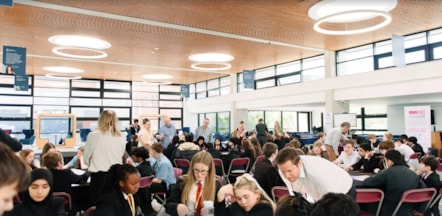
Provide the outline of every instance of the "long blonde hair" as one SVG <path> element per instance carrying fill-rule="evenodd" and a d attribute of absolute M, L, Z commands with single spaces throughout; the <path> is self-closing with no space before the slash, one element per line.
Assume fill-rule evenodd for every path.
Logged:
<path fill-rule="evenodd" d="M 241 189 L 246 189 L 251 191 L 254 193 L 260 194 L 259 198 L 258 203 L 262 203 L 267 204 L 272 207 L 274 213 L 276 210 L 276 205 L 273 201 L 267 194 L 260 186 L 258 182 L 249 174 L 243 174 L 242 176 L 238 177 L 234 185 L 234 190 Z"/>
<path fill-rule="evenodd" d="M 98 120 L 98 129 L 103 133 L 105 133 L 109 131 L 110 129 L 112 136 L 121 136 L 121 133 L 118 128 L 118 119 L 117 115 L 114 111 L 108 110 L 104 110 L 101 114 Z"/>
<path fill-rule="evenodd" d="M 182 192 L 181 199 L 181 203 L 187 204 L 189 198 L 189 194 L 192 187 L 196 181 L 194 174 L 193 168 L 196 163 L 201 163 L 207 165 L 209 169 L 205 179 L 201 197 L 202 201 L 214 201 L 215 199 L 216 182 L 215 175 L 215 168 L 214 164 L 213 159 L 210 153 L 204 151 L 200 151 L 194 155 L 191 162 L 188 173 L 187 181 Z"/>

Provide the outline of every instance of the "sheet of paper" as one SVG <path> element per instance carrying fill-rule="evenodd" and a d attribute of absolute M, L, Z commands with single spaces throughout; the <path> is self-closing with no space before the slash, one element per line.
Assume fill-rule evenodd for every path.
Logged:
<path fill-rule="evenodd" d="M 74 174 L 78 175 L 82 175 L 86 172 L 84 170 L 72 168 L 71 170 Z"/>
<path fill-rule="evenodd" d="M 367 178 L 371 176 L 368 175 L 359 175 L 355 176 L 352 176 L 353 179 L 359 181 L 363 181 Z"/>

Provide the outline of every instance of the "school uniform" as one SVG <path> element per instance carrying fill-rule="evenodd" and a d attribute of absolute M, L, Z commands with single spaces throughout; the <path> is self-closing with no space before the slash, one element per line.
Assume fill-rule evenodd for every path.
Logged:
<path fill-rule="evenodd" d="M 254 177 L 257 181 L 261 187 L 269 196 L 270 197 L 272 197 L 271 190 L 273 186 L 280 186 L 284 185 L 276 167 L 274 167 L 270 160 L 266 158 L 256 163 L 255 168 Z"/>
<path fill-rule="evenodd" d="M 442 188 L 442 184 L 439 176 L 436 172 L 432 172 L 432 173 L 428 175 L 422 176 L 422 179 L 425 184 L 428 188 L 435 188 L 438 193 L 441 188 Z M 438 216 L 440 215 L 439 208 L 439 199 L 436 204 L 433 207 L 433 208 L 427 210 L 424 215 L 431 215 L 431 212 L 434 216 Z"/>
<path fill-rule="evenodd" d="M 232 204 L 227 208 L 224 209 L 226 210 L 216 215 L 242 216 L 270 216 L 274 215 L 273 212 L 272 206 L 269 204 L 262 203 L 258 203 L 248 212 L 246 212 L 243 208 L 239 206 L 240 205 L 236 202 Z"/>
<path fill-rule="evenodd" d="M 369 158 L 362 158 L 356 163 L 351 166 L 351 169 L 354 170 L 359 170 L 363 172 L 372 173 L 374 172 L 374 169 L 379 168 L 380 160 L 380 158 L 376 156 L 373 156 Z"/>
<path fill-rule="evenodd" d="M 144 161 L 142 162 L 136 167 L 139 172 L 141 177 L 149 176 L 153 174 L 153 171 L 151 166 L 149 162 L 150 161 Z"/>
<path fill-rule="evenodd" d="M 128 195 L 123 193 L 120 189 L 113 189 L 103 194 L 96 207 L 95 216 L 131 216 L 133 215 L 128 199 L 129 201 Z M 133 195 L 134 208 L 136 216 L 148 214 L 150 213 L 142 211 L 142 206 L 140 206 L 140 202 L 137 195 Z"/>

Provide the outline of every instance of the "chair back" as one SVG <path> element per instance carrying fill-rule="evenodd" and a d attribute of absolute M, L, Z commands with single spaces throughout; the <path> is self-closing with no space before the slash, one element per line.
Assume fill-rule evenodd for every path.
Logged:
<path fill-rule="evenodd" d="M 94 216 L 95 214 L 96 206 L 92 206 L 90 207 L 84 212 L 83 216 Z"/>
<path fill-rule="evenodd" d="M 229 176 L 233 176 L 235 177 L 240 176 L 247 172 L 249 166 L 250 160 L 250 158 L 246 157 L 242 157 L 244 158 L 235 158 L 231 160 L 231 161 L 227 175 L 227 179 L 229 182 L 230 184 Z"/>
<path fill-rule="evenodd" d="M 419 152 L 415 153 L 411 155 L 410 154 L 410 159 L 419 159 L 421 154 L 422 153 Z"/>
<path fill-rule="evenodd" d="M 393 216 L 395 216 L 398 211 L 403 203 L 417 203 L 428 202 L 428 203 L 423 211 L 424 212 L 425 212 L 430 204 L 430 202 L 434 197 L 436 193 L 436 189 L 432 188 L 422 188 L 418 189 L 410 189 L 404 192 L 400 200 L 400 201 L 396 207 L 395 211 L 393 212 Z"/>
<path fill-rule="evenodd" d="M 382 208 L 382 203 L 384 198 L 384 194 L 382 190 L 378 189 L 369 189 L 360 188 L 356 189 L 356 201 L 358 204 L 365 203 L 378 203 L 378 207 L 376 212 L 376 216 L 380 214 L 381 206 Z M 361 210 L 361 215 L 362 215 L 366 212 L 362 212 Z"/>
<path fill-rule="evenodd" d="M 272 187 L 271 191 L 273 200 L 276 202 L 277 200 L 278 199 L 284 196 L 289 195 L 290 195 L 288 188 L 285 186 L 276 186 Z"/>
<path fill-rule="evenodd" d="M 178 168 L 175 168 L 174 166 L 174 173 L 176 178 L 178 179 L 182 174 L 182 169 Z"/>
<path fill-rule="evenodd" d="M 25 139 L 29 139 L 33 134 L 34 136 L 34 130 L 32 129 L 23 129 L 22 131 L 25 136 Z"/>
<path fill-rule="evenodd" d="M 252 166 L 251 170 L 250 168 L 250 173 L 253 174 L 254 174 L 255 170 L 256 163 L 266 158 L 265 157 L 264 155 L 259 155 L 256 159 Z"/>
<path fill-rule="evenodd" d="M 186 168 L 190 167 L 190 161 L 188 159 L 184 159 L 180 158 L 181 159 L 175 158 L 177 159 L 174 159 L 175 166 L 179 168 L 188 167 Z"/>
<path fill-rule="evenodd" d="M 438 192 L 438 193 L 433 199 L 431 202 L 429 207 L 428 207 L 429 209 L 434 208 L 432 207 L 436 204 L 439 204 L 439 200 L 441 199 L 442 195 L 442 187 Z"/>
<path fill-rule="evenodd" d="M 64 199 L 64 203 L 66 207 L 67 212 L 69 212 L 70 213 L 72 209 L 72 199 L 69 193 L 63 192 L 53 192 L 53 196 L 60 197 L 62 197 Z"/>
<path fill-rule="evenodd" d="M 218 175 L 215 175 L 216 179 L 216 180 L 220 182 L 221 186 L 224 186 L 225 185 L 225 181 L 223 177 Z"/>
<path fill-rule="evenodd" d="M 150 187 L 150 185 L 155 176 L 153 175 L 149 176 L 141 177 L 140 182 L 140 186 L 138 187 L 143 188 Z"/>

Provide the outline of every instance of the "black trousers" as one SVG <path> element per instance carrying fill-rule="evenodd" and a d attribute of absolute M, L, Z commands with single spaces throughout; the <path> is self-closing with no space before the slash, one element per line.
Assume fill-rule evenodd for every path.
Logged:
<path fill-rule="evenodd" d="M 96 205 L 101 197 L 105 185 L 107 180 L 107 172 L 94 172 L 96 173 L 91 173 L 90 190 L 90 202 L 91 206 L 96 206 Z"/>

